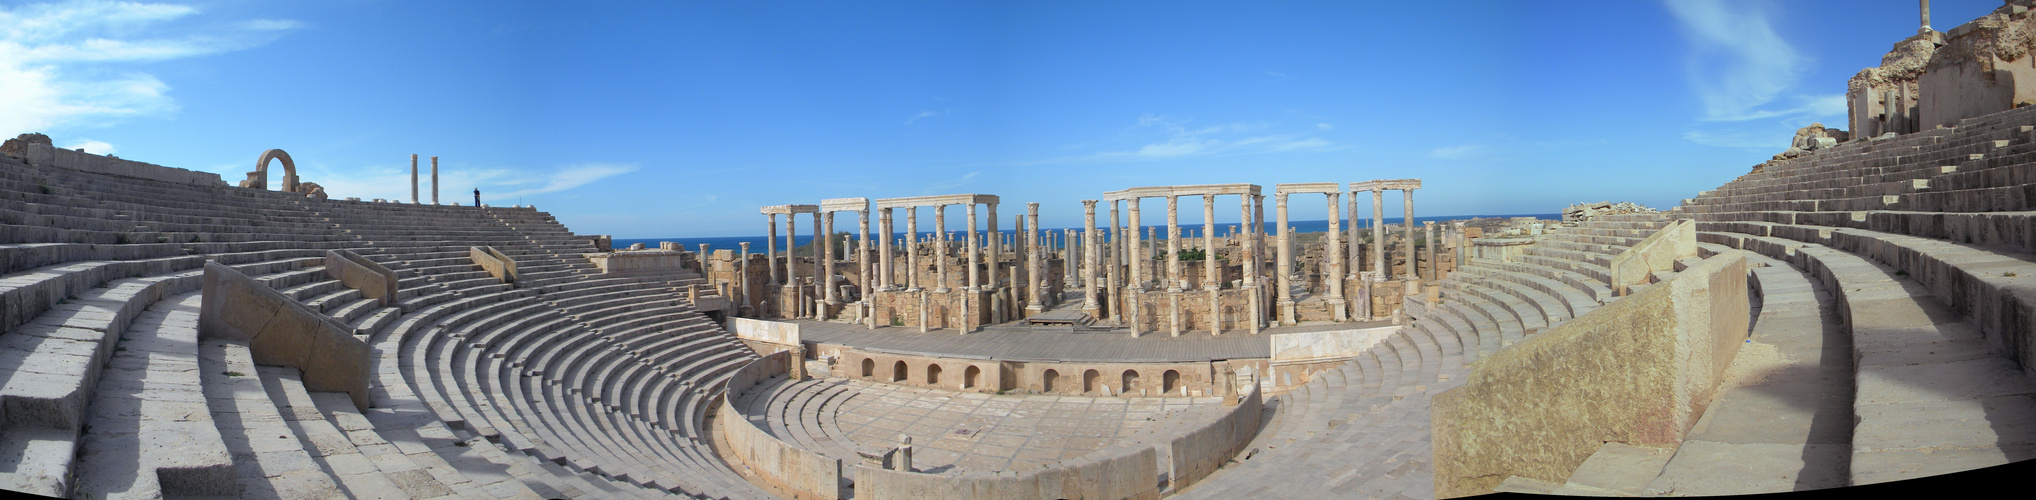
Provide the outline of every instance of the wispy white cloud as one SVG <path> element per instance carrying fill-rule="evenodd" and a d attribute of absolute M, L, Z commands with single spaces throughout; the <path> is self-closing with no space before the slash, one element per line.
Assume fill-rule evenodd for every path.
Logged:
<path fill-rule="evenodd" d="M 1319 130 L 1325 130 L 1323 131 L 1333 130 L 1335 126 L 1330 123 L 1324 122 L 1322 123 L 1317 123 L 1316 126 Z"/>
<path fill-rule="evenodd" d="M 619 164 L 592 163 L 571 166 L 552 173 L 541 186 L 514 191 L 500 195 L 505 197 L 530 195 L 563 191 L 591 183 L 605 178 L 637 171 L 640 165 L 635 164 Z"/>
<path fill-rule="evenodd" d="M 1459 145 L 1434 148 L 1427 153 L 1429 157 L 1441 159 L 1465 159 L 1477 157 L 1485 151 L 1486 147 L 1481 144 L 1472 143 Z"/>
<path fill-rule="evenodd" d="M 79 139 L 63 147 L 74 150 L 81 149 L 88 153 L 99 155 L 110 155 L 116 153 L 114 146 L 106 142 L 88 139 Z"/>
<path fill-rule="evenodd" d="M 910 117 L 904 121 L 904 125 L 910 125 L 916 121 L 925 118 L 939 116 L 947 113 L 949 111 L 944 109 L 936 111 L 932 110 L 927 111 L 923 111 Z"/>
<path fill-rule="evenodd" d="M 193 7 L 170 4 L 76 0 L 0 8 L 0 111 L 0 135 L 49 130 L 80 122 L 106 123 L 116 119 L 175 111 L 175 102 L 167 96 L 168 86 L 152 75 L 116 67 L 120 63 L 137 63 L 194 57 L 259 46 L 301 25 L 290 20 L 255 20 L 161 36 L 160 29 L 200 13 Z"/>
<path fill-rule="evenodd" d="M 1687 77 L 1704 106 L 1703 119 L 1714 121 L 1741 121 L 1820 111 L 1812 106 L 1773 110 L 1770 106 L 1797 82 L 1805 58 L 1775 31 L 1771 22 L 1773 15 L 1763 4 L 1730 0 L 1666 0 L 1666 6 L 1679 23 L 1692 50 L 1685 60 Z"/>
<path fill-rule="evenodd" d="M 943 194 L 951 190 L 971 183 L 981 172 L 979 171 L 971 171 L 957 178 L 942 181 L 927 185 L 924 189 L 926 194 Z"/>

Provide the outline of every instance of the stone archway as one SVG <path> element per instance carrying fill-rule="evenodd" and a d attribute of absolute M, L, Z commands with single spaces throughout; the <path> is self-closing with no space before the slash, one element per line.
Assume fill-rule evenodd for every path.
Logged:
<path fill-rule="evenodd" d="M 268 167 L 271 160 L 280 160 L 284 169 L 284 176 L 279 191 L 290 192 L 298 192 L 298 178 L 293 160 L 286 152 L 280 149 L 270 149 L 265 151 L 258 157 L 256 169 L 247 174 L 247 179 L 240 182 L 238 187 L 260 189 L 267 189 Z"/>

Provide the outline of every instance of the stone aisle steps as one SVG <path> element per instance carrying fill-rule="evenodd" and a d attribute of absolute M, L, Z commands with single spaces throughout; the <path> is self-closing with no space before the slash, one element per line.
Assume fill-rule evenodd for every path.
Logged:
<path fill-rule="evenodd" d="M 91 415 L 84 435 L 76 489 L 71 493 L 92 498 L 231 495 L 237 493 L 237 471 L 217 425 L 212 421 L 198 373 L 197 316 L 201 296 L 189 292 L 152 306 L 129 325 L 107 364 L 91 406 Z"/>
<path fill-rule="evenodd" d="M 1807 268 L 1837 294 L 1839 316 L 1849 322 L 1857 373 L 1851 453 L 1850 484 L 1868 484 L 1948 473 L 2027 459 L 2036 454 L 2036 386 L 1959 314 L 1941 304 L 1930 290 L 1895 269 L 1860 256 L 1820 245 L 1773 237 L 1731 235 L 1726 241 Z"/>

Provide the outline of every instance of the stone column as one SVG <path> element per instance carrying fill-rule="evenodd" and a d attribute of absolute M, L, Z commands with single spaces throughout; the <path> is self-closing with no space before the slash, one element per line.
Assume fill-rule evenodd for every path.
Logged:
<path fill-rule="evenodd" d="M 1431 281 L 1439 279 L 1437 275 L 1437 265 L 1435 249 L 1437 242 L 1435 229 L 1437 224 L 1433 221 L 1424 221 L 1425 231 L 1425 242 L 1423 253 L 1429 263 L 1426 270 L 1428 271 L 1425 279 Z"/>
<path fill-rule="evenodd" d="M 779 279 L 776 249 L 776 241 L 778 236 L 777 223 L 777 214 L 767 214 L 768 219 L 767 256 L 768 269 L 770 273 L 770 284 L 774 285 L 778 285 L 782 283 Z"/>
<path fill-rule="evenodd" d="M 1418 257 L 1414 252 L 1415 238 L 1415 227 L 1412 194 L 1413 189 L 1402 189 L 1404 206 L 1403 217 L 1403 230 L 1406 256 L 1409 262 L 1406 275 L 1414 280 L 1419 280 L 1421 275 L 1418 270 Z"/>
<path fill-rule="evenodd" d="M 419 194 L 419 179 L 418 154 L 411 154 L 411 171 L 412 203 L 417 205 L 420 201 Z"/>
<path fill-rule="evenodd" d="M 895 229 L 892 207 L 880 208 L 878 220 L 880 228 L 881 239 L 878 258 L 877 286 L 887 291 L 892 290 L 895 278 L 892 239 Z"/>
<path fill-rule="evenodd" d="M 1063 286 L 1064 291 L 1070 286 L 1086 286 L 1085 282 L 1080 284 L 1081 276 L 1081 263 L 1075 252 L 1079 244 L 1079 235 L 1075 229 L 1062 229 L 1063 236 L 1061 250 L 1066 275 L 1064 279 L 1068 286 Z"/>
<path fill-rule="evenodd" d="M 937 205 L 935 209 L 935 229 L 936 236 L 934 257 L 936 261 L 936 269 L 937 275 L 935 293 L 946 293 L 950 291 L 948 274 L 949 248 L 949 236 L 945 229 L 944 209 L 948 205 Z"/>
<path fill-rule="evenodd" d="M 1461 269 L 1467 265 L 1469 261 L 1469 251 L 1470 245 L 1465 223 L 1460 221 L 1453 223 L 1456 232 L 1455 263 L 1457 269 Z"/>
<path fill-rule="evenodd" d="M 432 196 L 435 205 L 439 204 L 439 165 L 437 155 L 431 158 L 431 174 Z"/>
<path fill-rule="evenodd" d="M 1180 228 L 1178 222 L 1178 196 L 1168 195 L 1167 250 L 1164 259 L 1168 266 L 1168 281 L 1166 289 L 1169 297 L 1170 330 L 1171 336 L 1179 336 L 1182 328 L 1179 299 L 1183 290 L 1179 257 Z"/>
<path fill-rule="evenodd" d="M 1384 250 L 1386 243 L 1382 222 L 1383 212 L 1382 190 L 1375 187 L 1371 190 L 1373 201 L 1372 251 L 1373 271 L 1380 281 L 1390 276 L 1385 258 Z"/>
<path fill-rule="evenodd" d="M 979 274 L 981 255 L 980 241 L 978 235 L 976 203 L 971 202 L 966 207 L 968 235 L 963 242 L 967 248 L 968 265 L 966 290 L 972 294 L 981 290 L 981 278 Z"/>
<path fill-rule="evenodd" d="M 985 285 L 988 290 L 993 291 L 999 289 L 999 275 L 997 271 L 1001 261 L 1001 251 L 1002 235 L 999 231 L 996 211 L 997 203 L 987 204 L 986 220 L 987 224 L 986 233 L 988 237 L 988 253 Z"/>
<path fill-rule="evenodd" d="M 1203 289 L 1208 292 L 1210 300 L 1209 318 L 1211 335 L 1220 335 L 1221 327 L 1220 291 L 1223 285 L 1222 281 L 1221 270 L 1217 264 L 1217 249 L 1214 243 L 1214 210 L 1215 194 L 1204 194 L 1203 199 L 1204 224 L 1202 234 L 1204 262 Z"/>
<path fill-rule="evenodd" d="M 921 268 L 918 264 L 917 249 L 918 228 L 916 214 L 916 207 L 907 207 L 907 230 L 905 238 L 905 252 L 907 256 L 907 282 L 908 290 L 916 292 L 923 288 L 919 278 L 919 273 Z"/>
<path fill-rule="evenodd" d="M 1343 273 L 1341 264 L 1343 253 L 1340 248 L 1342 237 L 1340 225 L 1340 193 L 1327 193 L 1328 203 L 1327 235 L 1325 236 L 1324 267 L 1322 278 L 1328 293 L 1327 301 L 1333 312 L 1333 320 L 1339 322 L 1347 321 L 1348 317 L 1343 292 Z"/>
<path fill-rule="evenodd" d="M 1145 289 L 1143 268 L 1148 260 L 1148 255 L 1143 246 L 1143 242 L 1140 238 L 1140 230 L 1145 229 L 1147 233 L 1145 240 L 1150 240 L 1149 228 L 1143 228 L 1140 213 L 1140 198 L 1133 197 L 1128 199 L 1130 234 L 1131 239 L 1129 252 L 1126 257 L 1129 262 L 1129 275 L 1126 284 L 1129 290 L 1125 301 L 1130 309 L 1128 321 L 1131 329 L 1131 336 L 1135 338 L 1141 335 L 1143 331 L 1140 321 L 1142 293 Z"/>
<path fill-rule="evenodd" d="M 1346 244 L 1344 256 L 1344 263 L 1340 266 L 1344 271 L 1344 275 L 1338 279 L 1354 279 L 1360 270 L 1358 266 L 1362 263 L 1361 253 L 1362 249 L 1361 242 L 1359 200 L 1355 191 L 1351 191 L 1349 200 L 1345 204 L 1347 210 L 1349 225 L 1349 230 L 1346 234 Z M 1374 219 L 1373 224 L 1378 223 Z"/>
<path fill-rule="evenodd" d="M 1099 247 L 1095 237 L 1096 231 L 1096 206 L 1099 200 L 1081 200 L 1084 210 L 1084 230 L 1082 238 L 1082 278 L 1085 282 L 1082 306 L 1083 312 L 1093 318 L 1100 316 L 1101 312 L 1098 297 L 1101 289 L 1096 267 L 1098 263 Z"/>
<path fill-rule="evenodd" d="M 1929 0 L 1920 0 L 1921 27 L 1919 29 L 1919 34 L 1927 33 L 1932 30 L 1930 12 Z"/>
<path fill-rule="evenodd" d="M 1178 258 L 1180 247 L 1180 228 L 1178 224 L 1178 197 L 1170 195 L 1167 198 L 1168 202 L 1167 225 L 1167 247 L 1163 259 L 1167 265 L 1167 278 L 1166 289 L 1172 292 L 1179 292 L 1182 288 L 1180 262 Z"/>
<path fill-rule="evenodd" d="M 818 307 L 824 299 L 822 292 L 819 288 L 832 288 L 831 279 L 831 250 L 823 257 L 823 245 L 830 249 L 832 245 L 832 234 L 831 219 L 824 233 L 821 214 L 816 212 L 812 218 L 813 233 L 815 241 L 811 244 L 813 257 L 815 298 L 803 302 L 816 307 L 809 309 L 810 316 L 816 319 L 821 319 L 821 312 Z"/>
<path fill-rule="evenodd" d="M 1255 252 L 1248 237 L 1250 233 L 1249 229 L 1252 223 L 1252 194 L 1240 194 L 1240 216 L 1241 224 L 1238 231 L 1234 231 L 1238 250 L 1239 263 L 1242 276 L 1241 289 L 1247 293 L 1247 315 L 1257 311 L 1255 296 L 1249 294 L 1256 293 Z M 1250 318 L 1249 329 L 1256 333 L 1257 327 L 1257 318 Z"/>
<path fill-rule="evenodd" d="M 1105 304 L 1107 315 L 1121 322 L 1123 318 L 1121 285 L 1122 251 L 1122 240 L 1123 228 L 1119 214 L 1119 202 L 1114 200 L 1110 204 L 1110 229 L 1108 233 L 1105 261 Z"/>
<path fill-rule="evenodd" d="M 1295 305 L 1291 295 L 1292 256 L 1291 249 L 1291 229 L 1289 225 L 1288 193 L 1275 193 L 1277 235 L 1277 250 L 1275 276 L 1276 280 L 1277 306 L 1279 310 L 1281 325 L 1293 325 L 1297 323 L 1295 315 Z"/>
<path fill-rule="evenodd" d="M 821 292 L 827 306 L 826 310 L 818 311 L 818 319 L 826 320 L 831 315 L 834 307 L 840 304 L 836 289 L 831 279 L 834 266 L 834 241 L 835 228 L 834 224 L 835 212 L 830 211 L 820 214 L 824 220 L 824 231 L 816 231 L 825 242 L 816 242 L 816 284 L 825 290 Z"/>
<path fill-rule="evenodd" d="M 1250 244 L 1248 254 L 1250 268 L 1247 279 L 1247 285 L 1251 290 L 1251 332 L 1255 334 L 1259 333 L 1267 316 L 1264 306 L 1266 297 L 1262 285 L 1262 265 L 1261 258 L 1264 248 L 1264 224 L 1263 195 L 1255 195 L 1251 197 L 1252 226 L 1247 232 Z"/>
<path fill-rule="evenodd" d="M 781 312 L 780 317 L 799 317 L 797 311 L 803 308 L 803 299 L 797 291 L 799 287 L 796 277 L 796 226 L 795 222 L 796 212 L 786 214 L 785 226 L 786 230 L 786 242 L 785 287 L 793 290 L 793 299 L 784 301 L 780 304 Z M 789 314 L 784 310 L 790 310 Z"/>
<path fill-rule="evenodd" d="M 741 259 L 738 264 L 740 280 L 738 284 L 740 288 L 741 302 L 742 306 L 754 307 L 748 285 L 751 279 L 748 272 L 749 252 L 750 242 L 738 242 L 741 250 Z M 737 312 L 740 313 L 740 307 Z"/>
<path fill-rule="evenodd" d="M 1041 232 L 1038 227 L 1038 203 L 1027 203 L 1027 222 L 1025 231 L 1027 236 L 1027 267 L 1026 284 L 1027 292 L 1026 316 L 1030 317 L 1044 312 L 1041 300 L 1044 292 L 1043 263 L 1041 241 Z"/>

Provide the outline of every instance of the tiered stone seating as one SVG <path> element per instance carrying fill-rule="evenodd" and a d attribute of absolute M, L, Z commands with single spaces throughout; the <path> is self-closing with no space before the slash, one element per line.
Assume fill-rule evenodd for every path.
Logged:
<path fill-rule="evenodd" d="M 9 362 L 0 363 L 0 390 L 6 418 L 0 420 L 0 488 L 59 496 L 429 497 L 552 498 L 558 497 L 757 496 L 705 445 L 705 416 L 727 371 L 754 355 L 671 291 L 700 281 L 692 273 L 626 278 L 602 278 L 581 255 L 591 244 L 536 210 L 321 201 L 284 193 L 189 185 L 34 167 L 0 155 L 0 338 Z M 345 394 L 306 391 L 293 368 L 255 366 L 245 344 L 197 340 L 198 287 L 205 261 L 217 260 L 354 329 L 375 348 L 372 408 L 357 409 Z M 350 249 L 397 271 L 402 290 L 387 307 L 324 275 L 323 255 L 329 249 Z M 539 411 L 575 419 L 554 430 L 610 445 L 602 450 L 560 447 L 558 456 L 515 447 Z M 538 345 L 536 341 L 587 346 L 579 356 L 557 358 L 545 379 L 571 391 L 528 392 L 520 362 L 553 349 L 528 349 L 512 360 L 507 349 Z M 519 282 L 505 285 L 473 264 L 466 254 L 473 245 L 490 245 L 519 260 Z M 664 476 L 664 482 L 640 484 L 575 464 L 596 462 Z"/>
<path fill-rule="evenodd" d="M 1248 448 L 1249 459 L 1228 466 L 1178 494 L 1183 498 L 1433 497 L 1434 493 L 1429 459 L 1428 402 L 1432 395 L 1461 384 L 1466 370 L 1465 346 L 1476 348 L 1476 339 L 1461 341 L 1453 334 L 1434 335 L 1429 330 L 1408 328 L 1336 368 L 1317 373 L 1308 383 L 1278 398 L 1278 412 Z"/>
<path fill-rule="evenodd" d="M 2036 156 L 2036 110 L 2019 109 L 1963 121 L 1959 127 L 1875 140 L 1858 140 L 1794 161 L 1769 163 L 1762 169 L 1684 203 L 1678 210 L 1699 222 L 1700 240 L 1761 253 L 1806 270 L 1834 294 L 1848 328 L 1857 362 L 1850 482 L 1862 484 L 1946 473 L 2030 458 L 2036 435 L 2036 387 L 2025 368 L 2036 358 L 2030 299 L 2017 292 L 2036 270 L 2030 244 L 2028 190 L 2036 181 L 2027 175 Z"/>

